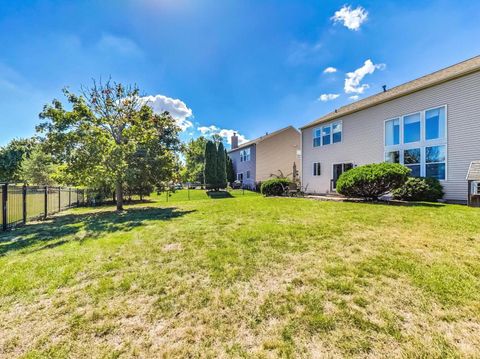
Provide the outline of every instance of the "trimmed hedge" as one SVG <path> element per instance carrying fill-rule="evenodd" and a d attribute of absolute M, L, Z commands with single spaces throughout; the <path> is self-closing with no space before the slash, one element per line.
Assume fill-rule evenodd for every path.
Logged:
<path fill-rule="evenodd" d="M 261 185 L 261 193 L 265 196 L 280 196 L 284 195 L 285 191 L 285 190 L 291 183 L 291 181 L 287 179 L 283 178 L 273 178 L 275 179 L 271 179 L 264 181 Z"/>
<path fill-rule="evenodd" d="M 407 167 L 399 164 L 389 163 L 379 163 L 377 164 L 371 164 L 357 167 L 343 173 L 339 178 L 336 185 L 337 192 L 347 197 L 360 198 L 371 200 L 376 200 L 383 195 L 387 194 L 400 187 L 406 182 L 410 171 Z"/>
<path fill-rule="evenodd" d="M 394 198 L 409 201 L 420 201 L 435 202 L 442 198 L 444 194 L 442 186 L 438 179 L 434 178 L 420 178 L 410 177 L 403 186 L 395 190 L 393 193 Z"/>

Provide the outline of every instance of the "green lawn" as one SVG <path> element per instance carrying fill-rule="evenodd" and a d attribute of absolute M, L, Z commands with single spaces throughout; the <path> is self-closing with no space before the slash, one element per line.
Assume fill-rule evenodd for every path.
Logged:
<path fill-rule="evenodd" d="M 131 206 L 120 216 L 111 207 L 81 208 L 62 213 L 47 223 L 35 223 L 12 232 L 0 234 L 0 357 L 52 358 L 73 357 L 101 358 L 120 357 L 397 357 L 477 357 L 480 352 L 480 210 L 456 205 L 432 205 L 406 206 L 324 202 L 304 199 L 266 198 L 250 193 L 234 193 L 230 199 L 211 199 L 200 190 L 189 199 L 182 190 L 166 200 L 164 195 L 152 197 L 153 202 Z"/>

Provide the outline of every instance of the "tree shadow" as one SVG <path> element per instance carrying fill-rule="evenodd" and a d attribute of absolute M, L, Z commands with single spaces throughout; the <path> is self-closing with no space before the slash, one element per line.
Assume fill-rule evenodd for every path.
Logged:
<path fill-rule="evenodd" d="M 218 199 L 233 198 L 233 197 L 230 192 L 226 191 L 207 191 L 207 196 L 211 198 L 212 199 Z"/>
<path fill-rule="evenodd" d="M 0 257 L 12 252 L 35 246 L 32 251 L 37 251 L 57 247 L 72 241 L 82 242 L 88 239 L 95 239 L 103 235 L 119 231 L 126 232 L 138 227 L 144 225 L 150 221 L 167 221 L 196 211 L 193 210 L 187 211 L 181 211 L 175 208 L 142 207 L 140 208 L 131 208 L 119 213 L 113 210 L 80 214 L 74 214 L 60 215 L 44 222 L 38 222 L 21 227 L 11 231 L 0 234 Z M 46 244 L 42 246 L 35 245 L 42 243 Z"/>
<path fill-rule="evenodd" d="M 365 200 L 345 199 L 344 202 L 362 203 L 374 205 L 394 206 L 415 207 L 423 207 L 440 208 L 445 206 L 445 203 L 437 202 L 421 202 L 411 201 L 389 200 L 379 200 L 373 201 Z"/>

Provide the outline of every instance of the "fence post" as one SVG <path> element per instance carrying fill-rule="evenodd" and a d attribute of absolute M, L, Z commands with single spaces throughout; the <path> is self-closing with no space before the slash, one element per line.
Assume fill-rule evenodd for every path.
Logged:
<path fill-rule="evenodd" d="M 7 229 L 7 204 L 8 198 L 7 200 L 8 194 L 8 183 L 6 183 L 2 185 L 2 226 L 3 231 L 6 231 Z"/>
<path fill-rule="evenodd" d="M 58 187 L 58 212 L 62 211 L 61 210 L 61 187 Z"/>
<path fill-rule="evenodd" d="M 23 224 L 26 224 L 27 220 L 27 186 L 24 184 L 22 188 L 22 200 L 23 220 Z"/>
<path fill-rule="evenodd" d="M 187 185 L 188 196 L 188 200 L 190 200 L 190 184 Z"/>
<path fill-rule="evenodd" d="M 44 193 L 44 219 L 46 219 L 48 215 L 48 186 L 45 186 Z"/>
<path fill-rule="evenodd" d="M 69 189 L 69 209 L 71 206 L 71 186 Z"/>

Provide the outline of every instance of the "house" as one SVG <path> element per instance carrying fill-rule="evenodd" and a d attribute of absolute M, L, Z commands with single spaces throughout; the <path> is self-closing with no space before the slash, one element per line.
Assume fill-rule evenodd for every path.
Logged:
<path fill-rule="evenodd" d="M 400 163 L 410 168 L 414 176 L 437 177 L 444 187 L 446 201 L 467 202 L 468 196 L 466 175 L 472 161 L 480 160 L 480 55 L 473 58 L 393 88 L 387 89 L 380 93 L 340 108 L 302 127 L 302 181 L 308 192 L 317 193 L 328 193 L 335 192 L 336 182 L 341 174 L 356 166 L 384 161 Z"/>
<path fill-rule="evenodd" d="M 301 135 L 299 131 L 291 126 L 287 127 L 260 137 L 254 140 L 238 145 L 238 137 L 235 133 L 231 138 L 231 149 L 228 154 L 232 160 L 237 180 L 241 182 L 246 188 L 253 188 L 259 183 L 281 173 L 286 176 L 292 177 L 294 162 L 299 174 L 300 172 L 300 158 L 301 151 L 300 147 L 301 139 Z"/>

